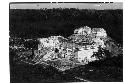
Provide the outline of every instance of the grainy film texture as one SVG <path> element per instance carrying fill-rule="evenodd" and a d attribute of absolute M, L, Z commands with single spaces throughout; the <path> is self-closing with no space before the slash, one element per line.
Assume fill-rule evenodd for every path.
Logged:
<path fill-rule="evenodd" d="M 55 82 L 59 83 L 74 82 L 123 82 L 123 13 L 122 4 L 124 3 L 118 2 L 97 2 L 91 3 L 93 2 L 83 3 L 67 3 L 63 2 L 33 3 L 14 3 L 10 3 L 9 16 L 9 43 L 10 77 L 10 83 L 42 83 Z"/>

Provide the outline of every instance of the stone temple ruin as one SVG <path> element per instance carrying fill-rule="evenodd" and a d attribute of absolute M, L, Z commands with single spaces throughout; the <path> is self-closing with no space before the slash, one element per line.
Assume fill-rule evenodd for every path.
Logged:
<path fill-rule="evenodd" d="M 40 43 L 38 45 L 38 49 L 36 50 L 34 50 L 34 55 L 35 55 L 33 59 L 32 58 L 33 65 L 40 64 L 45 64 L 50 65 L 56 68 L 61 71 L 64 71 L 69 69 L 72 68 L 76 67 L 80 65 L 84 65 L 88 64 L 88 63 L 93 61 L 102 59 L 106 58 L 104 51 L 102 51 L 105 49 L 110 51 L 111 53 L 111 49 L 109 45 L 105 42 L 109 40 L 106 31 L 102 28 L 91 28 L 87 26 L 85 26 L 77 29 L 75 29 L 73 34 L 67 38 L 65 38 L 61 36 L 53 36 L 46 38 L 40 38 L 38 39 Z M 101 53 L 102 52 L 99 56 L 96 56 L 96 55 L 100 49 L 101 51 L 102 49 Z M 116 47 L 117 49 L 117 45 L 115 45 Z M 28 63 L 30 63 L 29 61 Z"/>

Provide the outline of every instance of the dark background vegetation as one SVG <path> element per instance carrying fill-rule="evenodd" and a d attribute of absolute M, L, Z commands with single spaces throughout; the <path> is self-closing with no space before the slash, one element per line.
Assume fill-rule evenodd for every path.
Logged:
<path fill-rule="evenodd" d="M 61 35 L 65 37 L 69 36 L 69 35 L 73 34 L 73 30 L 82 26 L 88 26 L 94 28 L 104 28 L 107 32 L 108 36 L 109 36 L 117 41 L 117 42 L 122 43 L 123 33 L 123 11 L 119 9 L 115 10 L 96 10 L 88 9 L 90 10 L 84 9 L 74 9 L 76 8 L 68 9 L 63 9 L 59 8 L 57 9 L 41 9 L 37 10 L 33 9 L 10 9 L 9 14 L 10 21 L 10 26 L 9 31 L 10 29 L 10 35 L 23 38 L 30 38 L 47 37 L 53 35 Z"/>
<path fill-rule="evenodd" d="M 117 42 L 121 44 L 123 43 L 123 10 L 118 9 L 116 10 L 94 10 L 90 9 L 90 10 L 81 9 L 81 10 L 73 8 L 71 9 L 64 9 L 58 8 L 60 9 L 42 9 L 38 10 L 28 9 L 10 9 L 9 14 L 9 27 L 10 33 L 8 34 L 12 37 L 23 38 L 29 38 L 48 37 L 54 35 L 60 35 L 66 37 L 70 36 L 73 32 L 75 28 L 78 28 L 82 26 L 88 26 L 92 28 L 104 28 L 107 32 L 108 36 L 109 36 Z M 55 83 L 56 82 L 72 82 L 79 81 L 81 80 L 75 78 L 75 77 L 79 77 L 85 79 L 85 80 L 103 82 L 109 81 L 110 82 L 118 81 L 119 82 L 123 81 L 123 59 L 122 55 L 115 57 L 106 59 L 106 60 L 92 62 L 85 66 L 81 66 L 64 72 L 60 72 L 56 69 L 50 66 L 45 67 L 41 65 L 37 65 L 33 66 L 28 64 L 19 64 L 15 63 L 13 59 L 16 54 L 15 51 L 14 51 L 10 49 L 10 75 L 11 83 L 44 83 L 50 81 Z M 32 45 L 27 44 L 30 46 Z"/>

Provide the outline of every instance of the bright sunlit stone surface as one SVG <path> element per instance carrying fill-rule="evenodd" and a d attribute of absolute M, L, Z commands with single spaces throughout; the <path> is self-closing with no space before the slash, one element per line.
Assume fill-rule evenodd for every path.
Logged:
<path fill-rule="evenodd" d="M 67 38 L 65 38 L 61 36 L 51 36 L 47 38 L 40 38 L 38 39 L 40 43 L 38 45 L 38 50 L 36 50 L 34 51 L 35 57 L 31 60 L 37 64 L 42 64 L 44 63 L 52 66 L 56 68 L 61 71 L 64 71 L 77 66 L 82 65 L 88 64 L 90 62 L 97 60 L 99 60 L 99 58 L 98 56 L 94 56 L 94 54 L 98 53 L 99 49 L 99 48 L 106 49 L 107 47 L 107 45 L 105 45 L 105 41 L 107 37 L 106 31 L 102 28 L 91 28 L 87 26 L 85 26 L 74 30 L 74 34 L 73 34 Z M 104 54 L 99 54 L 102 55 L 105 59 L 105 55 Z"/>

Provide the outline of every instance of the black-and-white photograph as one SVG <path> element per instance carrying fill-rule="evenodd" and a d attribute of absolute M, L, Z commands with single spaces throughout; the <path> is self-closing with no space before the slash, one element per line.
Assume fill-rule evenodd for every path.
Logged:
<path fill-rule="evenodd" d="M 9 54 L 10 76 L 10 83 L 47 83 L 51 82 L 55 83 L 80 82 L 123 82 L 123 2 L 10 2 L 9 5 Z"/>

